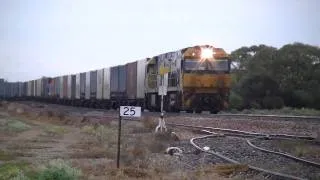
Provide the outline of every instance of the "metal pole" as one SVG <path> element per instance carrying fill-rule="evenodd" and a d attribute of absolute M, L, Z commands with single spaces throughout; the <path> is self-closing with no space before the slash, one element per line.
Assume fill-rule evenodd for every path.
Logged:
<path fill-rule="evenodd" d="M 117 152 L 117 168 L 119 168 L 120 162 L 120 145 L 121 143 L 120 142 L 121 138 L 120 140 L 121 132 L 121 117 L 119 113 L 119 118 L 118 133 L 118 145 L 117 149 L 118 147 Z"/>
<path fill-rule="evenodd" d="M 163 96 L 164 96 L 162 92 L 161 99 L 161 117 L 160 115 L 161 123 L 161 131 L 162 133 L 163 123 L 162 125 L 163 122 L 163 117 L 164 119 L 163 115 L 164 117 L 163 108 Z M 162 75 L 162 85 L 164 88 L 164 75 Z"/>

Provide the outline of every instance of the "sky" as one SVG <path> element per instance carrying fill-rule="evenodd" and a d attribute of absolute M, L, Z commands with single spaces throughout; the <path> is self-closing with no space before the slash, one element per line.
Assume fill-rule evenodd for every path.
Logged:
<path fill-rule="evenodd" d="M 10 81 L 24 81 L 36 79 L 46 75 L 52 77 L 83 72 L 119 65 L 164 53 L 181 49 L 187 47 L 202 44 L 208 44 L 225 49 L 228 53 L 243 46 L 265 44 L 279 48 L 285 44 L 297 42 L 320 46 L 320 0 L 190 0 L 113 0 L 0 0 L 0 77 Z"/>

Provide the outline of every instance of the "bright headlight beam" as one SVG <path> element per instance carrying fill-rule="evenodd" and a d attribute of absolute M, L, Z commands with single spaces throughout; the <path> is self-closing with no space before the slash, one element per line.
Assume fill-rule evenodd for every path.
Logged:
<path fill-rule="evenodd" d="M 212 58 L 213 56 L 213 50 L 209 48 L 202 48 L 201 51 L 201 58 L 203 59 Z"/>

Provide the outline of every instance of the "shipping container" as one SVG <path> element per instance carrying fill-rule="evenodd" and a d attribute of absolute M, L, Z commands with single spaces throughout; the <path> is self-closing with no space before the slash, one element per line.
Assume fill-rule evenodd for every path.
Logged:
<path fill-rule="evenodd" d="M 30 97 L 32 96 L 32 81 L 28 81 L 27 84 L 27 96 Z"/>
<path fill-rule="evenodd" d="M 119 82 L 119 75 L 118 73 L 119 69 L 118 71 L 119 67 L 117 66 L 113 67 L 111 67 L 110 78 L 110 93 L 111 97 L 116 97 L 117 95 L 119 85 L 117 84 L 119 84 L 118 80 Z"/>
<path fill-rule="evenodd" d="M 75 99 L 80 99 L 80 73 L 79 73 L 77 74 L 76 75 L 76 80 L 75 95 Z"/>
<path fill-rule="evenodd" d="M 66 75 L 64 76 L 63 77 L 63 91 L 62 92 L 63 96 L 61 96 L 65 99 L 69 97 L 67 96 L 68 94 L 68 76 Z"/>
<path fill-rule="evenodd" d="M 16 93 L 15 90 L 15 84 L 16 83 L 13 82 L 9 83 L 9 85 L 10 92 L 9 93 L 9 97 L 14 97 Z"/>
<path fill-rule="evenodd" d="M 40 97 L 42 96 L 42 88 L 43 90 L 42 86 L 43 88 L 42 83 L 42 79 L 43 78 L 37 80 L 37 94 L 38 92 L 37 96 Z"/>
<path fill-rule="evenodd" d="M 31 97 L 34 97 L 35 95 L 35 81 L 33 80 L 31 80 Z"/>
<path fill-rule="evenodd" d="M 23 82 L 23 97 L 26 97 L 28 92 L 28 82 Z"/>
<path fill-rule="evenodd" d="M 4 79 L 0 79 L 0 99 L 3 99 L 4 97 L 5 88 L 4 90 L 5 87 L 5 84 Z"/>
<path fill-rule="evenodd" d="M 69 99 L 73 99 L 75 98 L 76 84 L 76 75 L 68 75 L 67 78 L 67 98 Z"/>
<path fill-rule="evenodd" d="M 91 93 L 90 84 L 91 83 L 90 80 L 91 80 L 90 76 L 90 72 L 86 72 L 86 76 L 85 87 L 85 99 L 90 99 L 90 91 Z"/>
<path fill-rule="evenodd" d="M 136 99 L 137 91 L 137 62 L 134 62 L 126 64 L 126 94 L 128 99 Z"/>
<path fill-rule="evenodd" d="M 41 78 L 41 87 L 40 96 L 44 98 L 45 97 L 46 97 L 47 82 L 47 78 Z"/>
<path fill-rule="evenodd" d="M 99 69 L 101 70 L 97 70 L 97 85 L 96 98 L 99 99 L 103 99 L 103 81 L 104 83 L 103 79 L 104 73 L 103 69 Z"/>
<path fill-rule="evenodd" d="M 27 84 L 27 96 L 30 97 L 31 95 L 31 81 L 28 81 Z"/>
<path fill-rule="evenodd" d="M 37 80 L 34 80 L 34 89 L 33 96 L 36 97 L 37 95 Z"/>
<path fill-rule="evenodd" d="M 76 91 L 76 75 L 72 75 L 71 78 L 72 83 L 71 84 L 71 98 L 74 99 L 75 99 Z"/>
<path fill-rule="evenodd" d="M 50 93 L 51 96 L 53 89 L 52 91 L 53 87 L 52 78 L 42 78 L 41 95 L 43 97 L 48 97 Z"/>
<path fill-rule="evenodd" d="M 54 96 L 58 98 L 60 97 L 60 88 L 61 90 L 60 85 L 61 85 L 60 81 L 60 77 L 55 77 L 54 80 Z"/>
<path fill-rule="evenodd" d="M 124 65 L 120 66 L 112 67 L 111 69 L 110 84 L 111 84 L 110 91 L 111 89 L 110 93 L 111 97 L 116 98 L 122 98 L 125 96 L 126 90 L 126 67 L 127 66 Z"/>
<path fill-rule="evenodd" d="M 23 96 L 24 92 L 24 84 L 21 82 L 18 83 L 19 91 L 18 96 L 21 97 Z"/>
<path fill-rule="evenodd" d="M 14 83 L 12 82 L 10 83 L 8 83 L 8 97 L 13 97 L 15 93 L 14 90 Z"/>
<path fill-rule="evenodd" d="M 94 98 L 94 100 L 97 96 L 97 70 L 93 70 L 95 71 L 90 71 L 90 98 Z"/>
<path fill-rule="evenodd" d="M 67 98 L 70 99 L 71 99 L 72 84 L 72 79 L 71 75 L 67 75 Z"/>
<path fill-rule="evenodd" d="M 126 92 L 126 67 L 124 64 L 123 66 L 119 66 L 119 92 L 124 93 Z"/>
<path fill-rule="evenodd" d="M 64 87 L 63 80 L 63 76 L 60 76 L 59 79 L 60 84 L 59 82 L 60 86 L 59 84 L 59 95 L 60 99 L 63 99 L 64 98 L 63 93 L 63 85 Z"/>
<path fill-rule="evenodd" d="M 86 91 L 86 73 L 81 73 L 80 76 L 80 99 L 85 99 Z"/>
<path fill-rule="evenodd" d="M 110 68 L 104 68 L 103 71 L 103 99 L 110 99 Z"/>
<path fill-rule="evenodd" d="M 146 61 L 148 60 L 144 59 L 142 60 L 137 61 L 137 98 L 140 99 L 144 99 L 145 95 L 145 72 L 146 68 L 145 70 Z"/>
<path fill-rule="evenodd" d="M 5 82 L 4 85 L 4 97 L 6 98 L 10 98 L 11 96 L 11 83 L 7 82 Z"/>
<path fill-rule="evenodd" d="M 19 86 L 20 83 L 19 82 L 15 82 L 14 85 L 14 90 L 15 94 L 14 92 L 14 97 L 19 97 L 20 92 L 18 91 L 20 91 Z"/>
<path fill-rule="evenodd" d="M 54 90 L 55 92 L 54 84 L 54 80 L 53 78 L 49 78 L 48 77 L 47 82 L 45 89 L 46 89 L 45 94 L 46 97 L 51 97 L 55 94 Z"/>

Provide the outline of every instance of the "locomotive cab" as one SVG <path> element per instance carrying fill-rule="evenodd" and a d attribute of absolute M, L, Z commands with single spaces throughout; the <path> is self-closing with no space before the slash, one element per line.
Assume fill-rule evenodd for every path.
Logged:
<path fill-rule="evenodd" d="M 190 111 L 194 111 L 199 114 L 202 110 L 210 111 L 212 113 L 216 113 L 221 110 L 227 107 L 231 79 L 230 74 L 230 62 L 229 57 L 224 50 L 219 48 L 215 48 L 211 46 L 198 46 L 194 47 L 185 49 L 183 53 L 182 63 L 182 92 L 183 92 L 182 103 L 183 109 Z"/>

